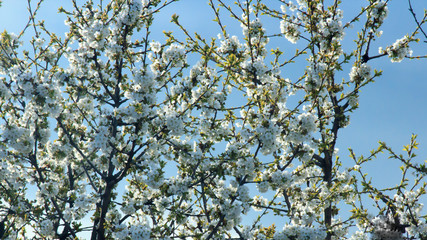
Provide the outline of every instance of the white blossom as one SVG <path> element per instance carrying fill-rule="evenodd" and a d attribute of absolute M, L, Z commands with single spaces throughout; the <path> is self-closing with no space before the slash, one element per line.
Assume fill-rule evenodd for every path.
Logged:
<path fill-rule="evenodd" d="M 285 36 L 287 40 L 294 44 L 296 44 L 300 37 L 300 32 L 297 23 L 292 22 L 292 20 L 282 20 L 280 23 L 280 27 L 281 31 Z"/>

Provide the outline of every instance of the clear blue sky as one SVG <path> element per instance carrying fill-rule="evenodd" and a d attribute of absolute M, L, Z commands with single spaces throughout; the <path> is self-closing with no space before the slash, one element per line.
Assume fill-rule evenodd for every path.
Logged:
<path fill-rule="evenodd" d="M 382 58 L 369 62 L 373 67 L 383 70 L 383 75 L 374 83 L 363 89 L 360 95 L 360 107 L 351 117 L 351 122 L 349 126 L 341 131 L 338 141 L 339 154 L 344 163 L 349 160 L 347 148 L 352 147 L 358 155 L 362 154 L 368 155 L 370 150 L 376 148 L 379 140 L 385 141 L 397 151 L 400 152 L 404 144 L 408 144 L 412 133 L 418 134 L 419 150 L 418 149 L 419 162 L 423 162 L 427 157 L 427 60 L 405 60 L 400 63 L 391 63 L 388 58 Z M 213 17 L 206 0 L 183 0 L 165 9 L 164 15 L 177 12 L 183 25 L 189 28 L 191 33 L 197 31 L 207 38 L 214 37 L 219 32 L 214 23 L 209 22 Z M 384 33 L 380 40 L 375 43 L 373 53 L 377 53 L 378 46 L 390 45 L 397 39 L 412 31 L 415 25 L 408 10 L 407 0 L 394 0 L 389 4 L 389 15 L 382 29 Z M 3 5 L 0 9 L 0 30 L 6 29 L 11 32 L 19 32 L 28 20 L 26 9 L 27 0 L 3 0 Z M 387 159 L 387 155 L 382 155 L 371 167 L 369 172 L 374 177 L 373 182 L 381 185 L 387 184 L 401 174 L 398 168 L 401 164 Z M 55 32 L 64 32 L 63 18 L 58 18 L 56 5 L 60 2 L 70 6 L 69 1 L 45 0 L 44 5 L 38 16 L 45 18 L 47 27 Z M 168 23 L 170 18 L 156 19 L 158 28 L 153 29 L 153 36 L 159 37 L 159 41 L 163 41 L 163 30 L 179 31 Z M 368 1 L 344 1 L 344 19 L 349 19 L 348 13 L 351 17 L 360 9 L 359 4 Z M 423 9 L 427 7 L 427 2 L 423 0 L 412 0 L 419 16 L 423 14 Z M 427 43 L 414 48 L 414 55 L 427 54 Z M 241 35 L 241 29 L 230 24 L 229 34 Z M 345 36 L 346 45 L 350 46 L 355 33 L 350 33 Z M 274 29 L 277 34 L 280 25 L 273 26 L 267 25 L 266 29 Z M 283 75 L 294 80 L 299 76 L 289 76 L 285 74 Z M 291 47 L 286 41 L 284 46 Z M 358 29 L 355 25 L 354 31 Z"/>

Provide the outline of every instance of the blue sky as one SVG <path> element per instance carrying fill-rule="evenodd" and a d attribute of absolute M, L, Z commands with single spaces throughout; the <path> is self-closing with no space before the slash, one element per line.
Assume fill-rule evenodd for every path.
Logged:
<path fill-rule="evenodd" d="M 427 91 L 427 60 L 405 60 L 400 63 L 391 63 L 388 58 L 380 58 L 369 62 L 373 67 L 383 70 L 383 75 L 374 82 L 363 89 L 360 95 L 359 109 L 351 115 L 351 122 L 349 126 L 342 130 L 338 138 L 338 144 L 340 159 L 345 163 L 349 161 L 347 148 L 352 147 L 357 155 L 363 154 L 368 155 L 370 150 L 375 149 L 379 140 L 384 141 L 400 153 L 404 144 L 408 144 L 412 133 L 418 134 L 419 149 L 417 152 L 419 156 L 417 161 L 422 162 L 427 158 Z M 207 38 L 215 37 L 219 31 L 211 21 L 213 16 L 205 0 L 184 0 L 164 10 L 164 17 L 177 12 L 183 25 L 189 28 L 189 32 L 199 32 Z M 408 10 L 407 1 L 395 0 L 389 4 L 389 15 L 382 29 L 385 33 L 374 45 L 373 55 L 377 53 L 376 49 L 380 46 L 384 47 L 393 43 L 397 39 L 412 31 L 416 27 Z M 4 0 L 0 12 L 0 30 L 6 30 L 17 33 L 23 28 L 28 20 L 26 9 L 27 0 Z M 397 180 L 400 173 L 398 167 L 400 163 L 387 159 L 387 155 L 383 155 L 373 163 L 369 165 L 368 173 L 373 177 L 373 182 L 381 186 Z M 46 19 L 46 26 L 54 32 L 64 32 L 63 17 L 59 17 L 57 13 L 58 2 L 67 3 L 71 1 L 45 0 L 42 9 L 39 13 L 39 17 Z M 162 30 L 179 31 L 169 23 L 169 16 L 155 20 L 157 28 L 153 29 L 153 36 L 163 42 Z M 365 1 L 344 1 L 344 20 L 348 19 L 347 12 L 352 16 L 360 9 L 360 3 Z M 423 9 L 427 7 L 425 0 L 412 0 L 418 16 L 422 15 Z M 353 32 L 347 33 L 345 39 L 345 47 L 351 47 L 358 26 L 354 26 Z M 414 55 L 422 55 L 427 54 L 427 43 L 414 47 Z M 241 28 L 230 23 L 229 34 L 234 35 L 241 35 Z M 267 30 L 272 29 L 277 33 L 280 26 L 266 25 Z M 290 44 L 282 39 L 284 48 L 295 48 Z M 300 76 L 285 76 L 294 79 Z M 345 72 L 342 76 L 349 76 Z M 295 51 L 289 50 L 290 54 Z"/>

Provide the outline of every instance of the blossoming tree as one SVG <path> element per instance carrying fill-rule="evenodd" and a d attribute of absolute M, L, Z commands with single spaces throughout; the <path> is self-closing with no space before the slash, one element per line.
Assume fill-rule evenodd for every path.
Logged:
<path fill-rule="evenodd" d="M 189 33 L 174 14 L 171 21 L 182 30 L 180 34 L 165 32 L 165 39 L 152 39 L 150 32 L 157 15 L 177 0 L 142 0 L 80 1 L 72 0 L 73 8 L 58 10 L 67 17 L 68 32 L 62 37 L 48 30 L 36 14 L 43 3 L 29 4 L 30 22 L 20 35 L 3 31 L 0 41 L 0 138 L 0 239 L 32 237 L 39 239 L 366 239 L 427 239 L 427 224 L 422 202 L 425 191 L 426 166 L 414 160 L 417 143 L 414 135 L 405 149 L 406 154 L 399 154 L 383 143 L 367 157 L 357 156 L 351 150 L 345 164 L 337 155 L 336 146 L 340 130 L 348 125 L 351 113 L 358 108 L 359 90 L 381 75 L 380 71 L 370 69 L 370 62 L 381 57 L 389 57 L 394 63 L 412 55 L 409 45 L 414 42 L 426 19 L 426 15 L 416 18 L 418 27 L 392 45 L 374 51 L 370 45 L 379 38 L 388 10 L 388 1 L 368 0 L 358 14 L 344 23 L 339 1 L 308 0 L 288 1 L 240 1 L 208 0 L 220 32 L 217 37 Z M 401 184 L 385 189 L 375 187 L 364 172 L 364 165 L 381 152 L 402 163 Z M 342 47 L 344 32 L 354 24 L 358 25 L 355 49 L 347 50 Z M 296 61 L 306 61 L 306 66 L 299 76 L 288 76 L 284 70 Z M 244 34 L 229 31 L 224 21 L 239 23 Z M 293 43 L 303 47 L 292 54 L 282 52 Z M 266 20 L 278 27 L 270 33 L 263 27 Z M 269 40 L 280 40 L 280 48 L 272 50 Z M 30 42 L 23 43 L 20 38 L 25 34 L 34 36 Z M 273 217 L 275 224 L 264 224 Z"/>

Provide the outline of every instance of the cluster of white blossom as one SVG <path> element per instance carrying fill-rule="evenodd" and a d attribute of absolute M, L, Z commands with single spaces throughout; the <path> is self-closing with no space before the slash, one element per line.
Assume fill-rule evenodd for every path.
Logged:
<path fill-rule="evenodd" d="M 332 221 L 332 229 L 333 235 L 331 238 L 331 239 L 336 240 L 345 239 L 347 234 L 348 234 L 348 228 L 344 227 L 343 221 L 339 218 L 337 219 L 333 218 Z"/>
<path fill-rule="evenodd" d="M 164 109 L 160 110 L 158 114 L 162 114 L 160 115 L 165 117 L 164 118 L 165 125 L 172 135 L 177 136 L 181 136 L 184 132 L 184 128 L 182 116 L 181 116 L 176 112 L 176 108 L 172 105 L 166 105 Z"/>
<path fill-rule="evenodd" d="M 8 90 L 8 89 L 4 83 L 5 79 L 3 78 L 1 78 L 0 81 L 0 98 L 3 99 L 7 99 L 11 97 L 9 96 L 11 96 L 9 91 Z"/>
<path fill-rule="evenodd" d="M 124 25 L 129 25 L 127 26 L 133 25 L 138 22 L 139 19 L 143 13 L 144 8 L 150 3 L 146 0 L 130 0 L 128 4 L 124 4 L 120 6 L 121 8 L 119 13 L 116 19 L 119 26 Z"/>
<path fill-rule="evenodd" d="M 79 43 L 79 47 L 82 51 L 85 50 L 87 51 L 88 57 L 92 56 L 94 49 L 98 50 L 102 50 L 105 46 L 106 42 L 106 39 L 110 32 L 108 25 L 101 20 L 101 16 L 99 12 L 94 13 L 93 18 L 88 16 L 91 12 L 87 9 L 84 13 L 88 20 L 85 22 L 86 26 L 81 26 L 77 29 L 81 37 Z"/>
<path fill-rule="evenodd" d="M 341 20 L 343 16 L 342 10 L 338 10 L 332 15 L 334 16 L 329 16 L 325 19 L 320 20 L 322 21 L 318 24 L 319 29 L 319 33 L 325 38 L 333 37 L 337 40 L 342 40 L 344 36 L 343 28 Z"/>
<path fill-rule="evenodd" d="M 253 198 L 252 203 L 252 208 L 256 211 L 263 211 L 266 206 L 268 206 L 268 199 L 264 198 L 263 196 L 257 195 Z"/>
<path fill-rule="evenodd" d="M 306 72 L 305 82 L 305 86 L 308 91 L 317 91 L 321 86 L 325 80 L 321 78 L 322 74 L 326 69 L 327 71 L 327 64 L 323 63 L 318 63 L 316 64 L 312 64 L 309 66 L 307 66 Z"/>
<path fill-rule="evenodd" d="M 185 51 L 183 46 L 175 44 L 172 44 L 164 51 L 162 55 L 162 59 L 165 64 L 170 64 L 173 66 L 178 67 L 182 67 L 186 62 L 186 56 Z"/>
<path fill-rule="evenodd" d="M 286 136 L 286 140 L 288 143 L 301 144 L 305 142 L 309 145 L 303 145 L 309 153 L 313 151 L 310 146 L 308 146 L 312 144 L 311 138 L 312 134 L 316 129 L 318 119 L 314 113 L 306 112 L 299 115 L 296 119 L 292 119 L 290 123 L 290 130 Z"/>
<path fill-rule="evenodd" d="M 226 151 L 225 154 L 227 154 L 230 158 L 231 159 L 239 159 L 234 163 L 236 164 L 229 165 L 229 172 L 234 176 L 238 178 L 244 177 L 246 176 L 252 178 L 254 177 L 256 172 L 255 165 L 256 162 L 252 159 L 251 158 L 247 159 L 242 157 L 246 155 L 247 155 L 247 150 L 245 149 L 243 144 L 239 143 L 228 143 L 226 147 Z"/>
<path fill-rule="evenodd" d="M 363 63 L 359 65 L 361 66 L 353 66 L 349 74 L 350 80 L 351 82 L 360 83 L 371 78 L 371 68 L 368 64 L 364 63 Z"/>
<path fill-rule="evenodd" d="M 417 237 L 421 238 L 421 235 L 427 233 L 427 223 L 420 222 L 415 225 L 411 224 L 415 219 L 419 219 L 420 215 L 422 212 L 424 204 L 419 202 L 418 199 L 421 194 L 423 190 L 421 188 L 414 191 L 412 189 L 411 191 L 407 190 L 401 194 L 394 194 L 394 200 L 396 209 L 396 213 L 398 217 L 402 224 L 409 225 L 405 230 L 411 235 Z"/>
<path fill-rule="evenodd" d="M 372 22 L 373 20 L 372 24 L 377 26 L 381 26 L 385 19 L 388 15 L 388 11 L 387 2 L 385 1 L 380 0 L 376 0 L 372 2 L 372 6 L 367 12 L 367 17 L 370 18 L 372 17 L 373 18 Z"/>
<path fill-rule="evenodd" d="M 39 233 L 44 236 L 52 238 L 55 236 L 54 228 L 53 227 L 54 223 L 50 220 L 49 219 L 45 219 L 39 223 L 41 225 L 37 228 L 39 232 Z"/>
<path fill-rule="evenodd" d="M 96 194 L 87 194 L 84 188 L 81 189 L 83 190 L 73 190 L 67 193 L 67 196 L 73 199 L 74 199 L 74 205 L 71 209 L 71 207 L 65 211 L 70 213 L 72 217 L 72 220 L 79 220 L 83 219 L 86 215 L 88 211 L 92 211 L 97 208 L 96 207 L 97 198 Z"/>
<path fill-rule="evenodd" d="M 5 32 L 0 35 L 0 41 L 4 43 L 1 48 L 0 53 L 1 55 L 8 56 L 13 56 L 14 52 L 14 50 L 22 46 L 23 42 L 23 41 L 19 39 L 17 35 L 13 33 L 7 33 Z"/>
<path fill-rule="evenodd" d="M 112 61 L 121 57 L 124 52 L 123 50 L 124 50 L 120 43 L 120 28 L 119 28 L 115 26 L 110 28 L 110 33 L 107 39 L 107 45 L 104 53 L 107 58 Z M 124 40 L 129 43 L 130 39 L 130 37 L 128 37 Z"/>
<path fill-rule="evenodd" d="M 284 34 L 287 40 L 294 44 L 298 43 L 297 42 L 300 38 L 299 24 L 297 23 L 295 19 L 291 18 L 290 19 L 281 21 L 280 24 L 281 33 Z"/>
<path fill-rule="evenodd" d="M 1 125 L 2 131 L 2 136 L 3 140 L 8 142 L 9 146 L 13 148 L 18 152 L 24 153 L 30 153 L 34 144 L 35 141 L 34 136 L 34 128 L 33 130 L 26 128 L 15 126 L 10 126 L 8 127 L 4 125 L 2 127 Z"/>
<path fill-rule="evenodd" d="M 258 135 L 259 140 L 263 145 L 262 149 L 261 150 L 264 155 L 267 155 L 275 151 L 280 148 L 280 144 L 277 140 L 282 136 L 280 136 L 281 130 L 274 122 L 265 121 L 265 122 L 264 126 L 261 126 L 256 129 L 256 131 Z"/>
<path fill-rule="evenodd" d="M 154 103 L 155 104 L 157 99 L 155 90 L 156 84 L 155 80 L 156 74 L 149 70 L 140 70 L 134 69 L 133 74 L 134 78 L 131 85 L 126 89 L 124 96 L 131 101 L 129 106 L 124 110 L 121 111 L 130 118 L 127 120 L 131 122 L 137 119 L 146 117 L 154 114 L 154 113 L 151 107 Z"/>
<path fill-rule="evenodd" d="M 361 231 L 357 231 L 348 239 L 351 240 L 368 240 L 370 239 L 368 235 L 368 234 L 365 233 Z"/>
<path fill-rule="evenodd" d="M 359 103 L 359 100 L 358 95 L 354 94 L 350 95 L 348 98 L 348 102 L 350 106 L 350 107 L 354 108 L 358 108 L 357 107 Z"/>
<path fill-rule="evenodd" d="M 243 70 L 243 76 L 247 78 L 251 85 L 252 84 L 262 84 L 266 82 L 266 79 L 269 79 L 269 75 L 267 73 L 268 69 L 264 63 L 264 60 L 260 57 L 256 58 L 258 59 L 252 60 L 248 60 L 245 62 L 241 64 L 241 66 Z"/>
<path fill-rule="evenodd" d="M 384 49 L 380 47 L 379 49 L 379 53 L 382 54 L 386 54 L 391 58 L 391 62 L 400 62 L 406 57 L 408 57 L 412 55 L 412 51 L 409 46 L 410 38 L 406 36 L 402 38 L 397 40 L 396 41 L 393 45 L 389 46 L 384 50 Z"/>
<path fill-rule="evenodd" d="M 374 229 L 371 235 L 371 239 L 373 240 L 392 239 L 398 240 L 403 239 L 403 235 L 400 231 L 393 229 L 392 222 L 394 222 L 394 218 L 390 215 L 384 216 L 381 215 L 372 219 L 372 224 L 374 225 Z"/>
<path fill-rule="evenodd" d="M 111 234 L 117 239 L 129 239 L 146 240 L 153 239 L 150 237 L 151 232 L 151 228 L 147 222 L 146 221 L 144 217 L 139 218 L 133 217 L 131 217 L 127 224 L 123 223 L 115 225 L 115 231 Z"/>
<path fill-rule="evenodd" d="M 332 13 L 331 11 L 326 18 L 322 18 L 318 24 L 317 23 L 318 28 L 316 33 L 322 37 L 319 37 L 320 43 L 320 50 L 328 52 L 330 47 L 331 47 L 331 43 L 337 43 L 342 40 L 343 40 L 344 36 L 344 31 L 342 22 L 343 14 L 342 10 L 338 9 Z M 335 58 L 342 54 L 341 48 L 337 48 L 333 50 L 335 53 L 330 55 Z"/>
<path fill-rule="evenodd" d="M 151 51 L 153 51 L 153 53 L 160 53 L 161 49 L 162 49 L 161 47 L 161 43 L 159 42 L 150 42 L 149 46 L 150 46 Z"/>
<path fill-rule="evenodd" d="M 190 184 L 190 179 L 188 178 L 182 178 L 172 177 L 165 181 L 165 182 L 168 187 L 169 188 L 167 190 L 169 194 L 174 195 L 181 195 L 188 192 L 188 187 Z"/>
<path fill-rule="evenodd" d="M 239 40 L 237 36 L 233 36 L 231 37 L 227 36 L 224 40 L 221 40 L 221 44 L 219 48 L 217 49 L 219 53 L 226 54 L 231 53 L 235 54 L 238 53 L 239 49 L 240 49 L 243 47 Z"/>
<path fill-rule="evenodd" d="M 318 240 L 325 239 L 326 235 L 325 231 L 323 229 L 299 225 L 300 224 L 286 224 L 281 232 L 276 232 L 274 235 L 273 239 L 276 240 L 299 239 L 304 240 Z"/>
<path fill-rule="evenodd" d="M 94 137 L 93 141 L 91 144 L 91 148 L 89 149 L 94 150 L 101 151 L 105 153 L 108 153 L 110 149 L 109 140 L 110 142 L 110 131 L 108 127 L 107 126 L 103 126 L 99 128 L 98 131 Z"/>
<path fill-rule="evenodd" d="M 242 19 L 246 19 L 244 20 L 246 21 L 241 23 L 241 27 L 243 32 L 243 35 L 249 40 L 248 43 L 250 45 L 261 45 L 263 46 L 268 43 L 268 39 L 265 35 L 265 30 L 263 27 L 261 20 L 257 18 L 251 21 L 247 24 L 249 17 L 247 14 L 242 14 Z M 247 50 L 251 49 L 249 47 Z"/>
<path fill-rule="evenodd" d="M 283 14 L 282 19 L 280 22 L 280 32 L 284 35 L 287 40 L 294 44 L 296 44 L 301 37 L 301 32 L 307 25 L 311 25 L 310 21 L 311 21 L 307 14 L 305 14 L 309 5 L 312 11 L 317 10 L 321 12 L 323 7 L 322 3 L 314 4 L 310 4 L 304 0 L 297 0 L 295 4 L 293 1 L 283 2 L 286 4 L 280 7 Z M 319 28 L 313 33 L 318 34 L 323 33 L 319 39 L 325 39 L 334 34 L 338 32 L 340 36 L 343 31 L 338 31 L 341 25 L 340 24 L 336 25 L 334 19 L 339 15 L 335 13 L 336 17 L 331 15 L 330 19 L 325 19 L 323 15 L 320 21 L 315 26 Z M 285 13 L 287 8 L 292 12 L 289 14 Z M 339 38 L 338 35 L 334 37 Z"/>
<path fill-rule="evenodd" d="M 299 115 L 298 114 L 297 120 L 300 125 L 301 128 L 303 132 L 309 133 L 313 132 L 316 130 L 316 126 L 317 116 L 312 113 L 307 112 Z"/>

